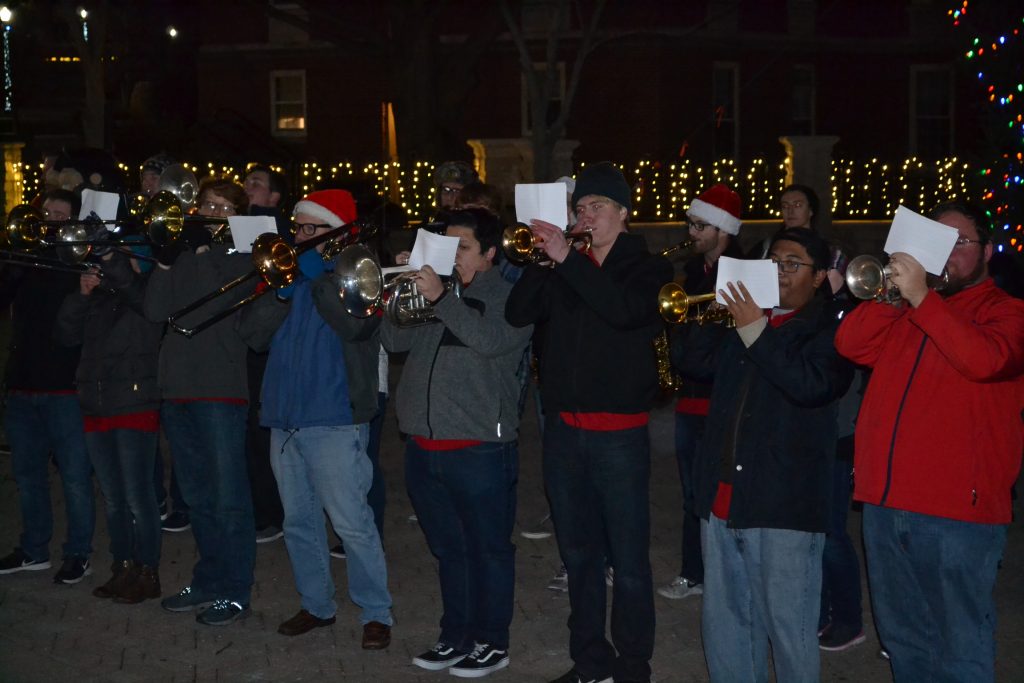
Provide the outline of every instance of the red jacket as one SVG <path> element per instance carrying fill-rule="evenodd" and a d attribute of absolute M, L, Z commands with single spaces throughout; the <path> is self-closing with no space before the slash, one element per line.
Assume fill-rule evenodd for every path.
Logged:
<path fill-rule="evenodd" d="M 844 319 L 834 340 L 839 353 L 874 370 L 858 417 L 855 439 L 855 499 L 872 504 L 969 522 L 1003 524 L 1011 522 L 1010 490 L 1020 470 L 1024 436 L 1024 303 L 1000 291 L 990 279 L 945 299 L 931 291 L 916 310 L 875 303 L 861 305 Z"/>

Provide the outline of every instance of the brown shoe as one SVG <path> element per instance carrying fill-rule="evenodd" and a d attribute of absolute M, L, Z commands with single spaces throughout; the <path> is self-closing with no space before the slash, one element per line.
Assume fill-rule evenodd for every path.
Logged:
<path fill-rule="evenodd" d="M 391 627 L 382 623 L 375 621 L 371 621 L 363 626 L 362 649 L 373 650 L 379 650 L 387 648 L 390 644 L 391 640 Z"/>
<path fill-rule="evenodd" d="M 335 623 L 337 617 L 333 616 L 326 619 L 322 619 L 314 616 L 304 609 L 301 609 L 298 613 L 291 618 L 280 624 L 278 628 L 278 633 L 287 636 L 296 636 L 304 634 L 316 628 L 329 626 Z"/>
<path fill-rule="evenodd" d="M 148 599 L 153 599 L 161 597 L 161 588 L 157 570 L 153 567 L 141 566 L 136 569 L 118 594 L 114 596 L 114 602 L 125 604 L 136 604 Z"/>
<path fill-rule="evenodd" d="M 91 594 L 97 598 L 108 599 L 112 598 L 122 590 L 126 582 L 131 579 L 134 568 L 134 563 L 130 560 L 126 560 L 121 562 L 114 562 L 111 567 L 112 573 L 112 577 L 104 584 L 95 588 Z"/>

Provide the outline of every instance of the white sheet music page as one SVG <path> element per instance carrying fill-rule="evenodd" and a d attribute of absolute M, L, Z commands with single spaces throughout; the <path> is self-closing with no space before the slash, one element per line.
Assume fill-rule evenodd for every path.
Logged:
<path fill-rule="evenodd" d="M 929 273 L 936 275 L 941 274 L 959 236 L 956 229 L 927 218 L 901 205 L 896 212 L 884 248 L 887 254 L 902 252 L 913 256 L 924 268 Z"/>
<path fill-rule="evenodd" d="M 565 182 L 559 183 L 515 184 L 515 201 L 517 222 L 529 226 L 531 219 L 539 219 L 564 229 L 568 219 L 566 200 L 567 188 Z"/>
<path fill-rule="evenodd" d="M 718 273 L 715 288 L 717 303 L 726 304 L 717 290 L 723 289 L 728 292 L 727 282 L 742 282 L 758 306 L 763 309 L 769 309 L 779 305 L 778 269 L 775 263 L 768 259 L 749 260 L 720 256 L 718 262 Z"/>
<path fill-rule="evenodd" d="M 274 216 L 229 216 L 228 221 L 235 250 L 239 253 L 251 253 L 253 243 L 260 234 L 267 233 L 278 233 Z"/>
<path fill-rule="evenodd" d="M 460 238 L 441 235 L 420 228 L 417 232 L 416 240 L 412 249 L 408 264 L 414 269 L 418 269 L 428 264 L 438 275 L 447 276 L 452 274 L 455 261 L 455 257 Z"/>

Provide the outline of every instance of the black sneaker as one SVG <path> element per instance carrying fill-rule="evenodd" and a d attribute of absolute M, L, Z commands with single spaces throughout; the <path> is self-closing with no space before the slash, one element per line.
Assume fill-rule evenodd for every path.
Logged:
<path fill-rule="evenodd" d="M 844 651 L 865 642 L 866 637 L 862 628 L 840 624 L 831 623 L 819 638 L 819 648 L 824 651 L 837 652 Z"/>
<path fill-rule="evenodd" d="M 174 533 L 181 532 L 188 530 L 191 526 L 188 514 L 179 510 L 175 510 L 163 521 L 161 527 L 163 531 Z"/>
<path fill-rule="evenodd" d="M 54 577 L 54 583 L 61 583 L 71 585 L 76 584 L 86 577 L 92 574 L 92 570 L 88 558 L 69 557 L 64 559 L 61 568 Z"/>
<path fill-rule="evenodd" d="M 499 649 L 488 643 L 476 643 L 474 651 L 450 668 L 449 673 L 454 676 L 468 678 L 482 677 L 508 666 L 509 662 L 508 651 Z"/>
<path fill-rule="evenodd" d="M 339 543 L 329 550 L 330 556 L 335 558 L 342 559 L 346 559 L 347 555 L 343 544 Z"/>
<path fill-rule="evenodd" d="M 168 503 L 165 497 L 160 503 L 158 507 L 161 522 L 165 521 L 168 516 Z"/>
<path fill-rule="evenodd" d="M 49 560 L 36 561 L 30 558 L 19 548 L 15 548 L 10 554 L 0 559 L 0 575 L 14 573 L 22 571 L 36 571 L 48 569 L 52 566 Z"/>
<path fill-rule="evenodd" d="M 237 602 L 224 599 L 220 599 L 215 602 L 209 607 L 199 613 L 196 617 L 197 622 L 205 625 L 216 626 L 225 626 L 230 624 L 249 615 L 250 608 Z"/>
<path fill-rule="evenodd" d="M 438 642 L 432 649 L 412 659 L 412 663 L 417 666 L 426 670 L 437 671 L 450 667 L 467 657 L 467 653 L 458 650 L 443 643 Z"/>
<path fill-rule="evenodd" d="M 562 676 L 549 682 L 552 683 L 613 683 L 613 678 L 609 676 L 605 678 L 599 679 L 585 676 L 581 674 L 574 668 Z"/>

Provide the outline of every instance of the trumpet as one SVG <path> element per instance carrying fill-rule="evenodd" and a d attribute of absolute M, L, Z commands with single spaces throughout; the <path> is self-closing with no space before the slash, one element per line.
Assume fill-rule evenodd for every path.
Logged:
<path fill-rule="evenodd" d="M 726 322 L 731 323 L 732 319 L 726 308 L 708 307 L 696 310 L 696 314 L 687 317 L 690 308 L 702 303 L 713 301 L 717 295 L 713 292 L 699 295 L 687 295 L 684 289 L 675 282 L 669 282 L 660 289 L 658 296 L 659 311 L 666 322 L 673 324 L 694 322 L 698 324 Z"/>
<path fill-rule="evenodd" d="M 401 327 L 412 327 L 436 321 L 436 315 L 432 305 L 419 291 L 414 278 L 418 271 L 409 271 L 394 275 L 387 283 L 382 301 L 385 316 L 395 325 Z M 453 274 L 445 283 L 445 290 L 457 298 L 462 297 L 462 286 L 457 274 Z"/>
<path fill-rule="evenodd" d="M 549 260 L 546 254 L 538 245 L 536 238 L 530 229 L 523 225 L 509 226 L 503 231 L 502 242 L 502 247 L 508 259 L 516 265 L 522 265 L 530 263 L 541 263 Z M 566 230 L 563 234 L 568 243 L 574 246 L 581 243 L 585 252 L 590 249 L 592 238 L 590 232 L 574 233 Z"/>
<path fill-rule="evenodd" d="M 294 248 L 278 235 L 273 233 L 264 233 L 255 240 L 252 252 L 253 270 L 236 278 L 172 314 L 167 321 L 170 328 L 188 338 L 223 320 L 269 291 L 276 290 L 294 283 L 298 276 L 298 256 L 323 243 L 328 243 L 321 255 L 325 261 L 345 255 L 345 248 L 374 236 L 375 229 L 361 230 L 355 222 L 338 227 L 306 241 Z M 190 327 L 185 327 L 177 321 L 182 317 L 193 312 L 227 292 L 240 286 L 258 276 L 267 286 L 266 288 L 258 288 L 246 297 Z M 365 265 L 356 270 L 365 278 Z M 344 303 L 345 294 L 340 292 Z"/>
<path fill-rule="evenodd" d="M 362 318 L 367 317 L 381 310 L 385 317 L 398 327 L 412 327 L 436 321 L 433 305 L 418 290 L 415 278 L 418 271 L 404 271 L 385 274 L 377 261 L 368 250 L 359 253 L 350 248 L 343 251 L 339 258 L 332 278 L 335 282 L 344 306 L 351 315 Z M 457 274 L 445 281 L 445 291 L 457 297 L 462 297 L 462 286 Z"/>

